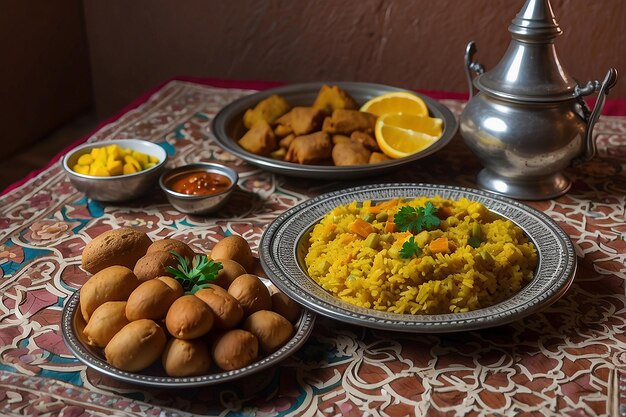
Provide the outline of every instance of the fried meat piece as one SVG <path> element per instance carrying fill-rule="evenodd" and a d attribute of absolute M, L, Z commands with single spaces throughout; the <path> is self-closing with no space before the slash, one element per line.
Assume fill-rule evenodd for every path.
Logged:
<path fill-rule="evenodd" d="M 332 154 L 332 143 L 329 135 L 324 132 L 316 132 L 311 134 L 294 138 L 289 147 L 285 160 L 291 162 L 296 162 L 302 164 L 312 164 L 330 158 Z"/>
<path fill-rule="evenodd" d="M 290 107 L 289 103 L 285 99 L 278 95 L 273 95 L 261 101 L 252 109 L 248 109 L 244 114 L 243 121 L 246 128 L 251 129 L 257 122 L 262 121 L 272 124 L 280 117 L 289 111 Z"/>
<path fill-rule="evenodd" d="M 369 163 L 372 164 L 388 161 L 391 159 L 386 155 L 380 152 L 372 152 L 369 159 Z"/>
<path fill-rule="evenodd" d="M 330 114 L 336 109 L 350 109 L 355 110 L 359 108 L 355 100 L 346 92 L 338 86 L 333 86 L 323 85 L 320 90 L 314 102 L 313 107 Z"/>
<path fill-rule="evenodd" d="M 333 148 L 332 153 L 333 162 L 336 166 L 357 165 L 368 164 L 371 152 L 366 147 L 359 143 L 354 141 L 344 142 L 336 144 Z"/>
<path fill-rule="evenodd" d="M 244 135 L 238 142 L 240 146 L 246 150 L 255 154 L 267 156 L 276 148 L 276 139 L 273 131 L 268 122 L 262 120 L 257 123 L 247 132 Z"/>
<path fill-rule="evenodd" d="M 321 123 L 323 119 L 324 115 L 322 111 L 318 109 L 314 109 L 313 107 L 295 107 L 290 111 L 281 117 L 276 121 L 280 126 L 284 126 L 291 129 L 292 132 L 297 136 L 305 135 L 320 129 Z"/>
<path fill-rule="evenodd" d="M 365 132 L 358 131 L 354 131 L 350 136 L 351 140 L 355 141 L 360 143 L 371 151 L 379 151 L 380 149 L 378 145 L 376 140 L 369 134 Z"/>
<path fill-rule="evenodd" d="M 331 134 L 350 134 L 355 131 L 360 131 L 369 132 L 373 131 L 377 117 L 368 113 L 354 110 L 336 109 L 333 112 L 331 117 L 326 117 L 323 123 L 322 130 Z"/>

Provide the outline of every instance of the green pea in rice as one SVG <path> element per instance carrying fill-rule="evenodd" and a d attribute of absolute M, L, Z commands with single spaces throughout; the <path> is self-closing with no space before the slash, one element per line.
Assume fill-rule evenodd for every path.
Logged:
<path fill-rule="evenodd" d="M 510 221 L 494 214 L 481 204 L 464 198 L 457 201 L 437 197 L 431 198 L 420 197 L 410 201 L 394 200 L 375 205 L 368 201 L 336 207 L 315 226 L 310 236 L 310 246 L 305 261 L 309 275 L 323 288 L 335 296 L 356 306 L 394 313 L 415 314 L 435 314 L 470 311 L 493 305 L 510 297 L 532 279 L 537 260 L 536 250 L 520 228 Z M 424 207 L 429 200 L 437 209 L 442 224 L 436 229 L 418 233 L 391 231 L 394 216 L 402 206 Z M 403 245 L 413 235 L 422 253 L 404 260 L 399 253 Z M 365 238 L 350 229 L 357 218 L 366 219 L 373 231 Z M 428 248 L 431 241 L 445 236 L 449 243 L 449 251 L 434 253 Z M 472 228 L 478 228 L 482 237 L 477 249 L 467 243 L 472 235 Z"/>

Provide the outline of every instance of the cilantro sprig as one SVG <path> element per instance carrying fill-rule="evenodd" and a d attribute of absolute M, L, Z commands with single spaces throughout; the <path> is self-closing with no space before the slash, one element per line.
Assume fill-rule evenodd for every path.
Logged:
<path fill-rule="evenodd" d="M 400 231 L 409 231 L 412 233 L 418 233 L 423 230 L 438 228 L 441 222 L 437 214 L 437 209 L 429 200 L 424 207 L 403 206 L 394 216 L 394 222 Z"/>
<path fill-rule="evenodd" d="M 174 251 L 169 251 L 178 261 L 178 267 L 176 268 L 169 266 L 165 269 L 169 272 L 173 274 L 174 278 L 178 280 L 186 293 L 193 294 L 199 290 L 207 287 L 210 283 L 216 279 L 219 272 L 223 267 L 220 262 L 216 262 L 210 259 L 205 255 L 197 255 L 191 260 L 183 257 Z"/>
<path fill-rule="evenodd" d="M 404 242 L 404 243 L 399 253 L 401 258 L 408 259 L 421 253 L 421 249 L 415 241 L 415 237 L 411 236 L 408 241 Z"/>

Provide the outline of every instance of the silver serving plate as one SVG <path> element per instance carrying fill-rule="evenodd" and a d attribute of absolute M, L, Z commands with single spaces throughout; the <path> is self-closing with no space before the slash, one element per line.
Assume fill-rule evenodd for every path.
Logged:
<path fill-rule="evenodd" d="M 274 94 L 282 95 L 292 106 L 311 106 L 315 99 L 322 85 L 337 85 L 346 91 L 361 105 L 373 98 L 389 92 L 409 91 L 394 87 L 369 83 L 349 82 L 317 82 L 313 83 L 297 84 L 270 89 L 240 98 L 221 109 L 212 121 L 212 131 L 218 143 L 229 152 L 249 163 L 273 172 L 290 176 L 318 179 L 353 179 L 382 174 L 406 165 L 425 157 L 443 148 L 454 136 L 457 131 L 458 123 L 452 112 L 442 104 L 426 96 L 418 94 L 428 106 L 431 117 L 443 119 L 443 132 L 441 138 L 428 148 L 406 157 L 376 164 L 345 166 L 321 165 L 305 165 L 277 160 L 251 153 L 240 147 L 236 141 L 242 137 L 246 130 L 243 124 L 243 115 L 247 109 L 254 107 L 260 101 Z"/>
<path fill-rule="evenodd" d="M 312 331 L 316 316 L 310 311 L 304 308 L 294 327 L 295 331 L 291 339 L 279 350 L 243 368 L 231 371 L 222 371 L 212 366 L 214 372 L 204 375 L 192 377 L 170 377 L 166 375 L 160 364 L 160 360 L 148 368 L 140 372 L 134 373 L 123 371 L 113 367 L 107 363 L 104 357 L 103 350 L 89 345 L 85 341 L 82 331 L 86 324 L 80 312 L 79 301 L 79 291 L 76 291 L 66 303 L 63 309 L 61 327 L 63 339 L 66 345 L 75 356 L 88 367 L 119 380 L 133 384 L 163 388 L 179 388 L 194 387 L 218 384 L 241 378 L 276 365 L 298 350 L 305 343 Z M 269 280 L 261 278 L 265 285 L 269 288 L 271 293 L 276 292 L 276 288 Z"/>
<path fill-rule="evenodd" d="M 351 188 L 319 196 L 298 205 L 278 217 L 266 230 L 262 237 L 259 249 L 261 263 L 266 273 L 279 289 L 300 303 L 321 314 L 347 323 L 391 331 L 435 333 L 472 330 L 500 325 L 514 321 L 549 306 L 564 294 L 573 280 L 576 269 L 576 256 L 570 239 L 556 223 L 543 213 L 525 205 L 491 193 L 458 187 L 422 184 L 382 184 L 373 186 Z M 358 307 L 341 300 L 327 292 L 307 275 L 304 260 L 308 247 L 308 236 L 313 226 L 335 207 L 355 201 L 371 200 L 376 203 L 398 197 L 437 196 L 454 200 L 464 197 L 481 203 L 493 212 L 514 222 L 526 233 L 538 250 L 538 263 L 533 280 L 512 297 L 494 306 L 468 312 L 433 315 L 418 315 L 389 313 Z"/>

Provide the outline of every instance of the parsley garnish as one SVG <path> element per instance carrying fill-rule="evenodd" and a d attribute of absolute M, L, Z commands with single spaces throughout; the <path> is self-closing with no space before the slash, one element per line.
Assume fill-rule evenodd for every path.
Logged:
<path fill-rule="evenodd" d="M 423 230 L 437 228 L 440 224 L 440 219 L 436 216 L 437 209 L 429 200 L 424 207 L 420 207 L 404 206 L 397 212 L 394 218 L 394 222 L 400 231 L 409 231 L 413 233 L 417 233 Z"/>
<path fill-rule="evenodd" d="M 186 293 L 193 294 L 199 290 L 208 286 L 210 282 L 216 279 L 219 272 L 223 267 L 221 263 L 211 260 L 205 255 L 196 255 L 192 262 L 173 251 L 169 252 L 178 260 L 179 264 L 177 268 L 169 266 L 165 269 L 174 275 L 174 278 L 178 280 Z"/>
<path fill-rule="evenodd" d="M 469 238 L 467 242 L 472 248 L 476 248 L 480 247 L 481 243 L 482 243 L 481 240 L 473 236 Z"/>
<path fill-rule="evenodd" d="M 421 253 L 421 250 L 415 241 L 414 242 L 415 237 L 411 236 L 408 241 L 404 242 L 402 248 L 399 253 L 400 253 L 400 257 L 404 259 L 408 259 Z"/>

